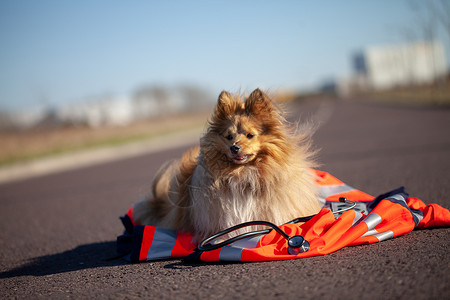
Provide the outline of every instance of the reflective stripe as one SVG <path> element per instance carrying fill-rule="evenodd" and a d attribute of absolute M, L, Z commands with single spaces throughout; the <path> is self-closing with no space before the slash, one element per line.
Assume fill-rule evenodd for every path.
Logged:
<path fill-rule="evenodd" d="M 369 236 L 373 236 L 379 233 L 376 229 L 373 229 L 366 232 L 366 233 L 362 235 L 362 237 Z"/>
<path fill-rule="evenodd" d="M 380 242 L 390 239 L 394 237 L 394 233 L 391 231 L 384 231 L 386 232 L 379 233 L 373 236 L 376 237 L 379 241 Z"/>
<path fill-rule="evenodd" d="M 381 233 L 374 229 L 373 229 L 362 235 L 363 237 L 370 236 L 377 238 L 379 242 L 381 242 L 390 239 L 394 237 L 394 232 L 389 230 L 390 231 L 381 232 Z"/>
<path fill-rule="evenodd" d="M 327 198 L 327 197 L 338 194 L 350 191 L 355 190 L 354 188 L 344 184 L 342 185 L 335 185 L 319 186 L 318 190 L 319 192 L 319 197 Z"/>
<path fill-rule="evenodd" d="M 376 226 L 381 223 L 382 219 L 381 216 L 376 213 L 373 213 L 373 212 L 369 214 L 362 222 L 366 223 L 368 230 L 371 230 L 375 228 L 375 226 Z"/>
<path fill-rule="evenodd" d="M 177 237 L 177 232 L 169 229 L 157 227 L 154 234 L 152 243 L 150 249 L 148 250 L 147 257 L 148 260 L 155 259 L 170 258 L 172 250 L 175 245 Z"/>
<path fill-rule="evenodd" d="M 363 218 L 362 212 L 361 214 L 359 211 L 355 211 L 355 216 L 353 222 L 352 221 L 352 226 L 354 225 Z"/>
<path fill-rule="evenodd" d="M 259 235 L 257 236 L 256 236 L 239 240 L 234 243 L 233 244 L 222 247 L 222 248 L 219 255 L 219 260 L 222 261 L 240 261 L 241 259 L 242 252 L 244 248 L 249 249 L 256 248 L 257 245 L 259 241 L 263 235 Z"/>
<path fill-rule="evenodd" d="M 388 199 L 390 200 L 395 199 L 402 202 L 406 205 L 406 202 L 404 196 L 401 194 L 396 194 L 394 195 L 393 195 L 387 198 Z"/>
<path fill-rule="evenodd" d="M 241 248 L 255 248 L 263 235 L 262 233 L 261 235 L 259 235 L 247 238 L 242 239 L 235 242 L 230 246 Z"/>
<path fill-rule="evenodd" d="M 411 213 L 412 213 L 415 224 L 415 227 L 417 227 L 419 223 L 423 220 L 423 212 L 419 210 L 412 209 L 410 208 Z"/>
<path fill-rule="evenodd" d="M 328 204 L 331 210 L 335 215 L 336 219 L 337 218 L 343 213 L 335 213 L 335 212 L 339 210 L 344 209 L 349 207 L 349 204 L 345 203 L 328 201 L 325 203 Z M 367 206 L 368 205 L 364 202 L 356 202 L 354 208 L 352 208 L 353 211 L 357 212 L 361 213 L 360 214 L 368 211 Z"/>
<path fill-rule="evenodd" d="M 219 255 L 219 260 L 222 261 L 240 261 L 243 249 L 244 248 L 239 248 L 228 245 L 223 247 L 222 248 Z"/>

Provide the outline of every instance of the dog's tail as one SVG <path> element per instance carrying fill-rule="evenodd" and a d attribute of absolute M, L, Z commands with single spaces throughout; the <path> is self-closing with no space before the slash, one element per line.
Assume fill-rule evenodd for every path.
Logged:
<path fill-rule="evenodd" d="M 199 146 L 187 150 L 179 160 L 170 161 L 163 165 L 156 174 L 153 183 L 152 189 L 154 198 L 163 198 L 170 199 L 173 204 L 178 204 L 178 197 L 171 196 L 171 194 L 179 194 L 185 192 L 179 189 L 187 184 L 193 173 L 197 163 L 197 158 L 199 154 Z"/>
<path fill-rule="evenodd" d="M 173 160 L 165 163 L 157 172 L 153 181 L 152 190 L 152 196 L 148 197 L 140 202 L 135 204 L 134 209 L 134 215 L 135 219 L 139 224 L 148 225 L 171 227 L 173 226 L 173 221 L 179 218 L 179 210 L 191 206 L 191 202 L 187 188 L 195 168 L 199 151 L 199 146 L 189 150 L 178 160 Z M 172 222 L 166 222 L 171 219 Z"/>

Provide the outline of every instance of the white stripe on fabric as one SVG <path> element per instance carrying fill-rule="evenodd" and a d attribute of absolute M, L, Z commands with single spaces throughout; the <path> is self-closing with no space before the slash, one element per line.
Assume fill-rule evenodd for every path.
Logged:
<path fill-rule="evenodd" d="M 377 238 L 379 242 L 381 242 L 390 239 L 394 237 L 394 233 L 392 231 L 378 232 L 378 231 L 374 229 L 367 232 L 363 235 L 362 235 L 363 237 L 370 236 Z"/>
<path fill-rule="evenodd" d="M 411 209 L 410 208 L 411 213 L 418 219 L 418 221 L 416 225 L 417 227 L 418 223 L 420 223 L 423 219 L 423 215 L 420 214 Z"/>
<path fill-rule="evenodd" d="M 263 235 L 258 235 L 256 236 L 250 237 L 239 240 L 229 245 L 222 247 L 220 252 L 219 255 L 219 260 L 222 261 L 240 261 L 243 249 L 251 249 L 256 247 L 259 241 Z"/>
<path fill-rule="evenodd" d="M 264 234 L 260 234 L 260 235 L 255 236 L 242 239 L 235 242 L 231 245 L 232 247 L 243 248 L 255 248 L 263 235 Z"/>
<path fill-rule="evenodd" d="M 400 194 L 397 194 L 390 196 L 386 199 L 388 199 L 392 198 L 402 202 L 406 205 L 406 202 L 404 197 Z"/>
<path fill-rule="evenodd" d="M 376 226 L 381 223 L 382 219 L 381 216 L 376 213 L 371 212 L 364 220 L 361 221 L 364 222 L 367 226 L 369 231 L 375 228 L 375 226 Z"/>
<path fill-rule="evenodd" d="M 394 233 L 391 231 L 387 231 L 374 235 L 374 237 L 376 237 L 379 241 L 380 242 L 390 239 L 394 237 Z"/>
<path fill-rule="evenodd" d="M 244 248 L 239 248 L 227 245 L 227 246 L 222 247 L 219 256 L 219 260 L 222 261 L 240 261 L 243 249 Z"/>
<path fill-rule="evenodd" d="M 170 258 L 172 250 L 175 245 L 177 237 L 177 232 L 173 230 L 162 228 L 157 227 L 154 234 L 152 243 L 147 254 L 147 259 L 150 260 L 168 258 Z"/>
<path fill-rule="evenodd" d="M 327 198 L 327 197 L 338 194 L 354 190 L 356 190 L 352 187 L 344 184 L 342 185 L 335 185 L 319 186 L 318 190 L 319 192 L 319 197 Z"/>
<path fill-rule="evenodd" d="M 362 235 L 362 237 L 369 236 L 373 236 L 379 233 L 376 229 L 373 229 L 366 232 L 366 233 Z"/>
<path fill-rule="evenodd" d="M 359 211 L 355 211 L 355 214 L 354 219 L 352 223 L 352 227 L 354 225 L 363 218 L 362 212 L 361 214 Z"/>

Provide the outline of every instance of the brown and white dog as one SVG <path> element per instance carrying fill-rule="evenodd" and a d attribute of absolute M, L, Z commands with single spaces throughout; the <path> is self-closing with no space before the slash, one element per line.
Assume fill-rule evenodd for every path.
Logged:
<path fill-rule="evenodd" d="M 225 91 L 220 94 L 216 108 L 209 122 L 209 127 L 200 141 L 200 146 L 187 151 L 180 159 L 166 163 L 158 172 L 153 183 L 153 196 L 136 204 L 134 208 L 134 219 L 138 224 L 159 226 L 192 233 L 199 239 L 243 222 L 259 220 L 265 220 L 279 225 L 298 217 L 314 214 L 320 210 L 313 176 L 310 169 L 314 164 L 312 160 L 313 153 L 310 149 L 309 132 L 296 134 L 282 116 L 280 111 L 263 91 L 256 89 L 244 101 L 240 95 L 233 95 Z"/>

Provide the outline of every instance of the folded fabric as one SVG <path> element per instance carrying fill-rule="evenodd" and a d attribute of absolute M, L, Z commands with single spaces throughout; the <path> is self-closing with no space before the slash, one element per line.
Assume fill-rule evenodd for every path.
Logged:
<path fill-rule="evenodd" d="M 293 255 L 288 253 L 288 242 L 284 237 L 274 230 L 266 234 L 246 238 L 212 251 L 198 251 L 192 234 L 152 226 L 136 224 L 133 218 L 133 205 L 121 219 L 125 229 L 125 234 L 118 237 L 117 244 L 118 252 L 125 255 L 132 262 L 177 258 L 183 258 L 190 260 L 214 262 L 219 261 L 262 261 L 294 259 L 328 254 L 336 251 L 344 247 L 379 242 L 408 233 L 415 229 L 442 227 L 450 227 L 450 211 L 436 204 L 427 205 L 419 199 L 410 197 L 403 187 L 375 197 L 351 187 L 326 172 L 313 170 L 317 176 L 317 183 L 319 190 L 319 200 L 325 205 L 320 212 L 310 220 L 302 224 L 288 224 L 279 226 L 290 236 L 301 235 L 310 243 L 309 251 Z M 354 208 L 338 215 L 332 213 L 347 205 L 338 201 L 341 196 L 358 204 Z"/>

